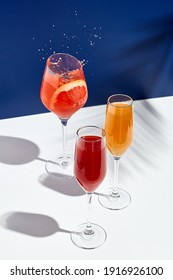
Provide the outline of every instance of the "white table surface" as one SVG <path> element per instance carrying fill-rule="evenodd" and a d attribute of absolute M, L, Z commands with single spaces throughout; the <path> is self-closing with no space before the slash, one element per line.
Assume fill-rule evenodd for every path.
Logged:
<path fill-rule="evenodd" d="M 70 231 L 74 230 L 77 225 L 86 221 L 87 211 L 86 197 L 74 179 L 56 179 L 45 173 L 45 161 L 55 156 L 58 151 L 62 151 L 61 123 L 52 113 L 48 113 L 3 120 L 0 121 L 0 254 L 0 260 L 11 259 L 57 259 L 61 260 L 92 259 L 173 259 L 173 97 L 165 97 L 134 102 L 135 110 L 134 118 L 135 124 L 133 145 L 120 161 L 120 185 L 130 193 L 132 200 L 130 206 L 124 210 L 116 211 L 107 210 L 99 204 L 97 196 L 93 196 L 93 222 L 100 224 L 107 231 L 107 239 L 104 245 L 94 250 L 86 250 L 77 248 L 70 240 Z M 74 147 L 76 130 L 81 126 L 90 124 L 103 126 L 105 114 L 105 106 L 99 106 L 84 108 L 77 112 L 70 120 L 68 126 L 68 150 L 73 151 Z M 105 179 L 97 191 L 102 192 L 113 183 L 113 160 L 108 154 L 108 171 Z"/>

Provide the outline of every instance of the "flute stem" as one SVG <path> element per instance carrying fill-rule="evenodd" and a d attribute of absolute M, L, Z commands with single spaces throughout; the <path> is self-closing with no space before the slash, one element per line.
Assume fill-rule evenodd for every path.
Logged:
<path fill-rule="evenodd" d="M 116 198 L 120 197 L 118 190 L 118 183 L 119 167 L 120 157 L 114 157 L 114 183 L 113 192 L 112 190 L 111 196 L 115 198 L 116 196 Z"/>
<path fill-rule="evenodd" d="M 86 228 L 84 233 L 87 235 L 90 235 L 94 233 L 93 229 L 92 228 L 92 222 L 91 224 L 92 216 L 92 193 L 87 193 L 88 207 L 88 215 Z"/>

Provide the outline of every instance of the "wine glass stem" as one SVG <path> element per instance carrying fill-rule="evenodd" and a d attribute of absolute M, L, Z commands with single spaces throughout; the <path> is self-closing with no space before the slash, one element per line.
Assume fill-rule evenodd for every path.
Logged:
<path fill-rule="evenodd" d="M 62 126 L 62 130 L 63 144 L 63 162 L 67 162 L 67 120 L 61 120 Z"/>
<path fill-rule="evenodd" d="M 119 197 L 118 187 L 118 183 L 119 167 L 120 157 L 114 157 L 114 185 L 113 190 L 111 196 L 114 197 Z"/>
<path fill-rule="evenodd" d="M 88 214 L 87 223 L 85 231 L 85 234 L 90 235 L 94 233 L 92 227 L 91 218 L 92 220 L 91 216 L 92 218 L 92 193 L 87 193 L 88 209 Z"/>

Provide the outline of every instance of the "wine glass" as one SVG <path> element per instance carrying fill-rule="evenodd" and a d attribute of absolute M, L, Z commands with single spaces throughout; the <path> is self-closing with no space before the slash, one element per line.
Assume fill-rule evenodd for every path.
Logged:
<path fill-rule="evenodd" d="M 40 97 L 45 107 L 57 115 L 60 120 L 62 125 L 63 145 L 63 152 L 55 158 L 47 161 L 46 166 L 46 170 L 49 174 L 57 176 L 64 173 L 67 174 L 72 171 L 72 166 L 73 156 L 67 153 L 67 125 L 69 118 L 85 104 L 87 100 L 88 94 L 87 87 L 83 70 L 82 63 L 76 58 L 68 54 L 62 53 L 55 53 L 50 56 L 47 60 L 42 82 L 40 94 Z"/>
<path fill-rule="evenodd" d="M 71 239 L 73 243 L 77 246 L 81 248 L 89 249 L 93 249 L 99 247 L 105 242 L 106 238 L 106 233 L 104 229 L 98 225 L 91 222 L 91 209 L 92 195 L 94 191 L 100 184 L 103 180 L 105 176 L 106 172 L 106 154 L 105 133 L 104 129 L 100 128 L 96 126 L 85 126 L 78 129 L 77 132 L 77 138 L 75 147 L 74 166 L 74 174 L 78 182 L 82 189 L 86 192 L 88 201 L 88 217 L 87 222 L 82 224 L 78 226 L 76 231 L 71 233 Z"/>
<path fill-rule="evenodd" d="M 118 186 L 118 175 L 120 158 L 126 151 L 132 143 L 133 133 L 133 102 L 132 98 L 126 95 L 122 94 L 117 94 L 109 97 L 107 102 L 106 113 L 105 127 L 106 135 L 106 144 L 108 149 L 113 157 L 114 161 L 114 187 L 108 189 L 103 196 L 99 196 L 99 203 L 106 208 L 113 210 L 117 210 L 125 208 L 130 204 L 131 198 L 129 194 Z"/>

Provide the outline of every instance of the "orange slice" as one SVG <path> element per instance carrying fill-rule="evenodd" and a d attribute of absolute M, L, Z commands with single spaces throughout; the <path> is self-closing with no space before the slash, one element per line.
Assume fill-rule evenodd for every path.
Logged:
<path fill-rule="evenodd" d="M 57 98 L 61 93 L 67 94 L 66 95 L 66 96 L 70 102 L 76 104 L 76 103 L 81 104 L 87 99 L 87 89 L 86 82 L 83 80 L 78 80 L 67 83 L 61 86 L 56 90 L 52 96 L 51 101 L 50 99 L 50 103 L 52 110 L 54 107 L 55 102 L 56 104 Z"/>

